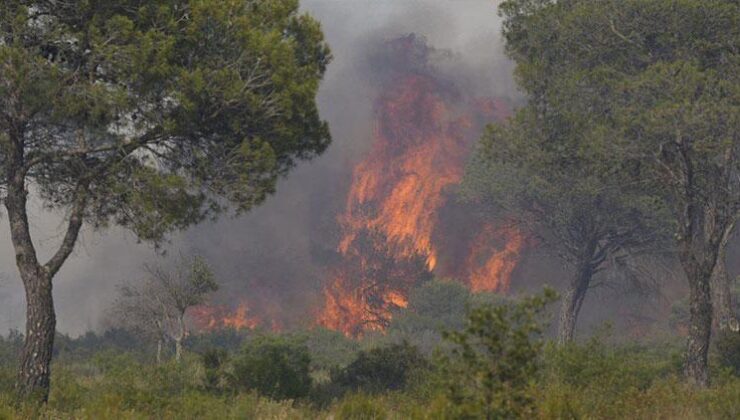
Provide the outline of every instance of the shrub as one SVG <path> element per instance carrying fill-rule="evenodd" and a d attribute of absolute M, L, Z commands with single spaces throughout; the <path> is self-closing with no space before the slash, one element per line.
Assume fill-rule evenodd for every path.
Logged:
<path fill-rule="evenodd" d="M 222 349 L 210 349 L 205 351 L 201 357 L 205 372 L 205 389 L 210 391 L 222 390 L 227 380 L 227 376 L 225 371 L 225 367 L 228 360 L 228 353 Z"/>
<path fill-rule="evenodd" d="M 421 354 L 417 348 L 404 342 L 384 347 L 379 347 L 366 351 L 361 351 L 356 359 L 345 368 L 332 374 L 332 381 L 340 386 L 354 390 L 362 390 L 369 393 L 401 389 L 406 385 L 413 373 L 428 367 L 428 362 Z"/>
<path fill-rule="evenodd" d="M 305 337 L 306 344 L 310 351 L 312 370 L 323 370 L 327 371 L 333 368 L 346 366 L 354 360 L 358 351 L 358 342 L 348 338 L 341 333 L 324 328 L 318 328 L 300 334 Z"/>
<path fill-rule="evenodd" d="M 344 398 L 339 404 L 336 411 L 336 418 L 342 420 L 379 420 L 388 418 L 388 414 L 383 402 L 366 395 L 358 394 Z"/>
<path fill-rule="evenodd" d="M 421 352 L 428 355 L 432 353 L 441 340 L 441 330 L 460 330 L 464 325 L 466 312 L 471 300 L 471 294 L 465 286 L 452 280 L 433 280 L 411 290 L 407 307 L 396 310 L 391 321 L 388 331 L 388 337 L 395 342 L 406 340 L 418 347 Z"/>
<path fill-rule="evenodd" d="M 0 367 L 15 367 L 23 344 L 24 339 L 23 334 L 16 330 L 10 330 L 7 338 L 0 335 Z"/>
<path fill-rule="evenodd" d="M 606 345 L 604 337 L 597 335 L 582 344 L 572 343 L 564 347 L 551 345 L 546 348 L 545 359 L 549 380 L 579 388 L 595 387 L 607 391 L 614 395 L 633 388 L 647 389 L 655 379 L 681 374 L 683 362 L 682 347 L 668 344 L 660 345 L 655 343 L 648 347 L 636 344 L 616 345 Z"/>
<path fill-rule="evenodd" d="M 309 393 L 311 386 L 311 378 L 309 374 L 310 358 L 307 346 L 293 339 L 271 336 L 261 336 L 247 343 L 234 361 L 234 382 L 240 389 L 255 390 L 265 396 L 275 399 L 292 399 L 304 397 Z"/>
<path fill-rule="evenodd" d="M 715 338 L 715 355 L 720 366 L 727 368 L 736 376 L 740 376 L 740 334 L 732 331 L 720 331 Z"/>
<path fill-rule="evenodd" d="M 248 329 L 244 329 L 238 330 L 234 328 L 223 328 L 195 334 L 191 334 L 184 340 L 184 346 L 193 352 L 202 354 L 211 349 L 218 348 L 226 350 L 230 352 L 235 352 L 239 350 L 247 339 L 252 335 L 252 331 Z"/>
<path fill-rule="evenodd" d="M 543 295 L 525 299 L 518 303 L 509 303 L 502 305 L 482 305 L 471 310 L 466 327 L 462 331 L 445 334 L 445 338 L 454 345 L 451 354 L 442 359 L 445 372 L 445 385 L 456 417 L 473 418 L 515 418 L 530 417 L 533 413 L 534 402 L 531 392 L 534 382 L 542 347 L 540 319 L 543 315 L 547 304 L 555 300 L 556 296 L 554 291 L 547 289 Z"/>

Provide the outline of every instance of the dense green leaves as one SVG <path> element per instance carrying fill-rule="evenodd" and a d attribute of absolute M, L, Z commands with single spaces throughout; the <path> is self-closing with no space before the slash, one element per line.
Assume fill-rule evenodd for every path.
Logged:
<path fill-rule="evenodd" d="M 384 347 L 376 347 L 366 351 L 361 351 L 355 360 L 347 366 L 332 375 L 332 381 L 337 385 L 355 391 L 362 391 L 370 393 L 391 390 L 399 390 L 408 384 L 414 374 L 429 368 L 429 364 L 417 348 L 405 342 Z"/>
<path fill-rule="evenodd" d="M 289 338 L 266 336 L 255 339 L 247 343 L 234 361 L 234 381 L 237 386 L 244 389 L 256 390 L 261 394 L 274 399 L 294 399 L 306 396 L 311 389 L 311 378 L 309 374 L 310 357 L 308 349 L 305 345 Z"/>
<path fill-rule="evenodd" d="M 272 193 L 277 178 L 300 160 L 322 153 L 329 141 L 327 125 L 319 119 L 314 96 L 330 58 L 319 24 L 308 16 L 299 14 L 297 0 L 257 1 L 162 0 L 158 1 L 75 1 L 63 2 L 18 0 L 6 2 L 0 8 L 0 93 L 2 97 L 0 135 L 3 140 L 2 161 L 4 177 L 11 157 L 27 172 L 28 182 L 35 184 L 50 207 L 69 206 L 84 189 L 87 219 L 99 225 L 112 221 L 132 229 L 144 239 L 158 239 L 171 230 L 181 228 L 228 204 L 245 211 Z"/>
<path fill-rule="evenodd" d="M 493 129 L 486 137 L 473 165 L 485 182 L 470 188 L 511 209 L 537 209 L 536 221 L 567 246 L 573 226 L 578 226 L 576 237 L 585 238 L 592 232 L 602 230 L 600 242 L 615 242 L 612 251 L 628 250 L 648 238 L 633 233 L 651 233 L 657 238 L 672 232 L 676 250 L 691 287 L 687 372 L 694 382 L 707 385 L 707 352 L 711 332 L 711 306 L 709 279 L 740 213 L 740 93 L 738 75 L 740 71 L 740 4 L 727 0 L 570 0 L 562 1 L 508 0 L 501 4 L 507 52 L 517 63 L 517 80 L 528 95 L 528 102 L 508 127 Z M 503 183 L 514 184 L 512 198 L 503 194 Z"/>
<path fill-rule="evenodd" d="M 461 331 L 448 333 L 445 338 L 454 345 L 451 356 L 445 362 L 445 383 L 457 418 L 519 418 L 532 416 L 533 404 L 531 390 L 539 364 L 543 315 L 546 305 L 556 299 L 554 291 L 547 289 L 542 295 L 529 298 L 515 304 L 489 305 L 474 308 L 469 314 L 466 327 Z"/>

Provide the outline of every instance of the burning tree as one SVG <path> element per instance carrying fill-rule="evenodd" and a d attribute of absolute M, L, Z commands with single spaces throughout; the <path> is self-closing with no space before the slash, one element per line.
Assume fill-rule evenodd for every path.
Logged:
<path fill-rule="evenodd" d="M 298 0 L 256 1 L 125 0 L 113 2 L 11 0 L 0 4 L 0 184 L 18 269 L 26 291 L 27 309 L 25 342 L 19 365 L 18 390 L 24 396 L 47 398 L 56 321 L 52 293 L 53 278 L 73 251 L 83 225 L 100 228 L 116 224 L 132 230 L 143 240 L 157 241 L 173 230 L 180 229 L 232 207 L 245 212 L 274 191 L 276 180 L 299 160 L 321 153 L 330 141 L 327 125 L 319 117 L 314 98 L 330 57 L 318 22 L 298 12 Z M 29 194 L 47 208 L 66 214 L 68 223 L 60 247 L 46 263 L 39 259 L 28 221 Z"/>
<path fill-rule="evenodd" d="M 499 119 L 508 114 L 508 108 L 502 100 L 468 97 L 450 81 L 435 70 L 433 64 L 438 53 L 422 38 L 412 34 L 384 43 L 370 61 L 377 66 L 380 92 L 375 104 L 373 139 L 369 153 L 355 166 L 344 212 L 338 218 L 342 233 L 338 247 L 342 259 L 325 290 L 325 304 L 317 321 L 322 325 L 356 336 L 367 330 L 384 330 L 394 308 L 406 307 L 409 288 L 432 277 L 431 272 L 458 278 L 475 290 L 505 290 L 523 244 L 515 231 L 497 235 L 507 240 L 503 249 L 486 240 L 465 237 L 461 246 L 471 253 L 454 262 L 454 271 L 440 266 L 440 256 L 451 259 L 452 255 L 444 255 L 440 231 L 446 232 L 440 212 L 450 200 L 450 190 L 459 184 L 472 142 L 483 120 Z"/>
<path fill-rule="evenodd" d="M 113 316 L 117 323 L 124 327 L 139 332 L 148 337 L 156 339 L 157 345 L 157 362 L 161 361 L 162 344 L 167 339 L 175 342 L 175 359 L 180 362 L 183 348 L 182 344 L 188 333 L 185 317 L 188 310 L 202 304 L 208 295 L 218 289 L 218 285 L 209 266 L 201 257 L 196 256 L 189 259 L 182 256 L 174 269 L 167 269 L 159 265 L 145 265 L 147 276 L 140 284 L 125 284 L 120 287 L 120 295 L 113 307 Z"/>

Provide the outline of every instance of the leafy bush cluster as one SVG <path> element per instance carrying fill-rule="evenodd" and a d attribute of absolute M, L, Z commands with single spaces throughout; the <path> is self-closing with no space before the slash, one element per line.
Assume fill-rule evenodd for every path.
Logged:
<path fill-rule="evenodd" d="M 416 347 L 405 342 L 400 344 L 395 344 L 385 347 L 379 347 L 360 352 L 356 359 L 343 369 L 332 372 L 332 382 L 341 387 L 354 391 L 361 391 L 369 393 L 378 393 L 390 390 L 399 390 L 404 388 L 410 381 L 414 374 L 419 374 L 430 368 L 429 363 Z"/>
<path fill-rule="evenodd" d="M 278 337 L 264 336 L 247 343 L 234 360 L 234 381 L 236 386 L 245 390 L 257 390 L 260 394 L 276 400 L 303 398 L 309 393 L 311 386 L 311 378 L 309 373 L 310 355 L 306 346 L 293 340 Z"/>
<path fill-rule="evenodd" d="M 528 417 L 533 414 L 534 401 L 530 388 L 539 369 L 542 330 L 541 319 L 547 305 L 557 299 L 554 291 L 548 288 L 543 295 L 526 299 L 517 304 L 486 305 L 473 309 L 463 330 L 446 334 L 446 338 L 456 345 L 445 361 L 445 383 L 456 417 L 473 418 L 515 418 Z"/>

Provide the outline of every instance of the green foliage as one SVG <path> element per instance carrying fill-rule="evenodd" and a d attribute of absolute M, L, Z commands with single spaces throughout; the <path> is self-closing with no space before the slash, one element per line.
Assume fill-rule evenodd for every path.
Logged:
<path fill-rule="evenodd" d="M 239 389 L 254 390 L 267 397 L 278 400 L 285 399 L 295 399 L 307 396 L 311 387 L 311 378 L 309 374 L 310 358 L 308 347 L 294 339 L 275 336 L 262 336 L 248 342 L 234 359 L 234 383 Z"/>
<path fill-rule="evenodd" d="M 719 365 L 727 369 L 733 374 L 740 377 L 740 333 L 733 331 L 725 330 L 718 332 L 714 341 L 714 354 Z"/>
<path fill-rule="evenodd" d="M 328 371 L 335 368 L 342 368 L 348 365 L 356 358 L 359 347 L 358 342 L 347 337 L 339 332 L 320 327 L 297 335 L 305 341 L 311 355 L 311 368 L 315 371 Z"/>
<path fill-rule="evenodd" d="M 160 366 L 142 362 L 113 350 L 89 358 L 57 359 L 53 371 L 53 385 L 49 403 L 43 407 L 22 403 L 17 405 L 12 392 L 15 373 L 7 369 L 0 369 L 0 419 L 56 418 L 61 419 L 180 418 L 229 419 L 258 418 L 299 418 L 314 419 L 337 418 L 383 419 L 387 418 L 432 419 L 465 418 L 465 413 L 436 382 L 430 383 L 426 393 L 418 393 L 415 387 L 391 392 L 337 394 L 319 409 L 301 402 L 277 401 L 260 396 L 255 392 L 226 387 L 215 392 L 207 387 L 207 374 L 202 357 L 186 357 L 183 364 L 170 363 Z M 553 419 L 572 418 L 619 418 L 652 419 L 656 418 L 711 419 L 737 418 L 740 413 L 740 378 L 727 374 L 704 391 L 684 384 L 676 377 L 680 362 L 676 357 L 684 346 L 648 345 L 616 345 L 597 339 L 584 344 L 558 348 L 547 346 L 542 356 L 543 368 L 533 376 L 530 393 L 534 401 L 529 418 Z M 221 360 L 226 377 L 232 372 L 230 362 Z M 442 377 L 450 371 L 433 373 Z"/>
<path fill-rule="evenodd" d="M 706 384 L 711 321 L 708 285 L 723 239 L 740 215 L 740 78 L 740 56 L 737 46 L 740 41 L 740 3 L 726 0 L 569 0 L 508 0 L 501 3 L 506 51 L 516 63 L 516 80 L 528 96 L 527 103 L 506 126 L 492 127 L 485 135 L 473 161 L 470 190 L 490 198 L 512 214 L 535 207 L 535 232 L 545 231 L 561 242 L 565 254 L 572 258 L 585 250 L 579 246 L 595 243 L 600 250 L 584 267 L 602 269 L 651 248 L 664 252 L 669 243 L 674 245 L 692 291 L 686 373 L 693 382 Z"/>
<path fill-rule="evenodd" d="M 540 323 L 546 305 L 557 299 L 554 291 L 547 289 L 542 295 L 528 298 L 516 304 L 479 306 L 470 312 L 467 325 L 462 331 L 448 333 L 445 338 L 455 345 L 451 355 L 444 359 L 447 390 L 456 416 L 468 418 L 514 418 L 532 415 L 535 406 L 532 392 L 539 361 L 542 343 L 540 337 L 542 330 Z"/>
<path fill-rule="evenodd" d="M 353 394 L 342 400 L 339 404 L 336 410 L 336 415 L 337 419 L 348 420 L 380 420 L 388 417 L 388 410 L 382 402 L 363 394 Z"/>
<path fill-rule="evenodd" d="M 184 346 L 194 353 L 200 354 L 215 348 L 222 349 L 230 352 L 234 352 L 241 348 L 244 342 L 248 339 L 251 334 L 251 330 L 245 329 L 238 330 L 234 328 L 224 328 L 188 335 L 184 341 Z"/>
<path fill-rule="evenodd" d="M 70 362 L 88 360 L 97 354 L 106 352 L 113 353 L 124 353 L 132 355 L 138 359 L 142 359 L 148 356 L 147 352 L 150 351 L 151 343 L 144 342 L 137 336 L 126 330 L 118 328 L 113 328 L 107 330 L 100 334 L 90 331 L 78 337 L 74 338 L 58 333 L 55 338 L 54 358 L 58 361 Z"/>
<path fill-rule="evenodd" d="M 419 348 L 422 353 L 430 355 L 439 343 L 441 338 L 441 332 L 447 330 L 459 330 L 464 326 L 466 313 L 471 303 L 471 294 L 466 287 L 457 282 L 444 280 L 433 280 L 413 289 L 410 293 L 407 307 L 396 311 L 391 321 L 388 331 L 389 340 L 408 341 Z"/>
<path fill-rule="evenodd" d="M 211 268 L 203 257 L 197 255 L 192 257 L 189 261 L 181 259 L 180 263 L 187 266 L 186 277 L 186 287 L 183 293 L 191 296 L 191 298 L 187 303 L 191 305 L 195 305 L 203 302 L 206 296 L 210 293 L 217 291 L 219 287 Z"/>
<path fill-rule="evenodd" d="M 263 398 L 254 393 L 226 394 L 215 394 L 201 386 L 200 360 L 187 359 L 184 365 L 172 364 L 161 366 L 142 364 L 129 360 L 107 357 L 106 369 L 95 373 L 90 367 L 78 364 L 66 365 L 56 365 L 52 379 L 54 384 L 48 404 L 42 407 L 24 403 L 17 405 L 13 403 L 11 387 L 0 389 L 0 419 L 51 418 L 70 419 L 169 418 L 237 419 L 246 418 L 313 418 L 316 414 L 304 408 Z"/>
<path fill-rule="evenodd" d="M 0 368 L 5 368 L 16 365 L 18 357 L 23 344 L 23 336 L 18 330 L 10 330 L 7 337 L 0 335 Z"/>
<path fill-rule="evenodd" d="M 616 392 L 627 389 L 647 389 L 657 379 L 680 374 L 682 362 L 679 348 L 660 346 L 647 347 L 637 345 L 623 346 L 606 345 L 602 337 L 597 335 L 583 344 L 573 343 L 563 347 L 548 345 L 545 352 L 545 364 L 544 369 L 549 381 L 561 383 L 565 385 L 580 388 L 598 384 L 598 388 L 607 392 Z"/>
<path fill-rule="evenodd" d="M 378 347 L 365 351 L 361 351 L 355 360 L 346 367 L 332 374 L 332 382 L 340 386 L 355 391 L 362 391 L 372 393 L 377 393 L 385 391 L 403 389 L 414 375 L 429 367 L 427 360 L 423 357 L 417 348 L 405 342 L 399 344 L 394 344 L 384 347 Z"/>
<path fill-rule="evenodd" d="M 73 251 L 83 225 L 102 228 L 114 225 L 129 229 L 142 240 L 160 244 L 168 234 L 230 209 L 241 213 L 264 201 L 275 189 L 276 181 L 300 161 L 322 153 L 331 141 L 327 124 L 319 118 L 315 97 L 331 56 L 318 22 L 300 11 L 298 0 L 245 1 L 241 0 L 66 1 L 12 0 L 0 4 L 0 187 L 11 225 L 14 242 L 18 267 L 29 292 L 29 314 L 38 314 L 28 323 L 45 326 L 35 345 L 46 349 L 23 356 L 32 361 L 23 365 L 20 393 L 46 398 L 54 322 L 51 300 L 37 297 L 51 294 L 51 281 Z M 40 207 L 66 215 L 68 222 L 61 244 L 47 263 L 39 260 L 28 222 L 29 190 Z M 184 307 L 181 312 L 176 355 L 180 359 Z M 201 290 L 213 289 L 206 283 L 199 283 Z"/>
<path fill-rule="evenodd" d="M 206 389 L 212 391 L 217 391 L 223 389 L 227 382 L 228 378 L 225 368 L 229 357 L 228 353 L 222 349 L 209 349 L 201 356 L 204 369 L 205 369 L 205 376 L 204 380 Z"/>
<path fill-rule="evenodd" d="M 574 344 L 564 347 L 548 346 L 545 351 L 543 373 L 534 395 L 538 400 L 538 411 L 541 418 L 694 418 L 732 418 L 737 415 L 740 405 L 735 397 L 728 397 L 730 392 L 736 392 L 737 381 L 732 379 L 709 390 L 704 390 L 682 383 L 679 376 L 682 369 L 681 353 L 684 345 L 636 345 L 618 346 L 607 344 L 600 338 L 595 338 L 582 345 Z"/>
<path fill-rule="evenodd" d="M 276 180 L 299 160 L 310 158 L 324 151 L 330 140 L 328 126 L 319 118 L 314 96 L 331 57 L 318 22 L 299 11 L 299 0 L 279 0 L 266 2 L 173 0 L 63 3 L 29 0 L 4 1 L 0 15 L 0 94 L 2 173 L 10 169 L 35 185 L 44 204 L 53 208 L 69 208 L 76 202 L 82 205 L 84 219 L 99 227 L 114 223 L 131 229 L 144 240 L 159 240 L 171 230 L 182 228 L 230 204 L 239 211 L 248 210 L 274 191 Z"/>

